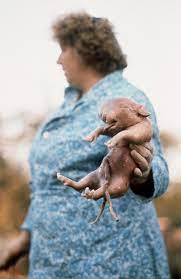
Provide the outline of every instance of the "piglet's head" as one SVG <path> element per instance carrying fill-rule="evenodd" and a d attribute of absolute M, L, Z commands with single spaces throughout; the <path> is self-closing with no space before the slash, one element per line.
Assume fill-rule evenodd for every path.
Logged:
<path fill-rule="evenodd" d="M 110 125 L 110 129 L 115 132 L 117 133 L 117 132 L 127 128 L 136 124 L 142 121 L 144 118 L 149 116 L 150 114 L 146 109 L 145 107 L 136 103 L 129 99 L 125 98 L 116 98 L 118 99 L 114 99 L 106 101 L 101 108 L 100 117 L 107 125 Z"/>

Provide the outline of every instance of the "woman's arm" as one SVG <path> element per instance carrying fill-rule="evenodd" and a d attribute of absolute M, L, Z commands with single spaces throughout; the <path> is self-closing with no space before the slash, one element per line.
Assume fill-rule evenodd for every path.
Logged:
<path fill-rule="evenodd" d="M 142 172 L 140 173 L 135 171 L 135 175 L 132 180 L 130 187 L 135 194 L 138 195 L 142 196 L 146 198 L 154 198 L 159 196 L 165 192 L 167 188 L 169 180 L 168 173 L 168 167 L 166 162 L 164 158 L 163 157 L 162 153 L 159 153 L 152 158 L 151 151 L 149 156 L 149 152 L 144 152 L 145 148 L 142 146 L 135 146 L 135 151 L 133 145 L 131 153 L 132 157 Z"/>
<path fill-rule="evenodd" d="M 134 149 L 136 150 L 131 152 L 132 157 L 138 165 L 143 172 L 143 176 L 135 175 L 130 187 L 134 193 L 142 198 L 143 200 L 148 201 L 161 195 L 166 191 L 169 183 L 169 175 L 168 166 L 164 158 L 163 152 L 160 140 L 156 117 L 153 107 L 146 96 L 143 96 L 143 98 L 137 98 L 134 93 L 133 100 L 145 106 L 151 114 L 151 119 L 153 130 L 153 134 L 151 142 L 153 148 L 153 152 L 150 148 L 150 154 L 149 151 L 144 154 L 144 152 L 140 152 L 140 150 Z M 137 154 L 140 153 L 143 159 Z M 152 157 L 151 153 L 153 153 L 153 160 Z M 138 153 L 136 154 L 137 150 Z"/>

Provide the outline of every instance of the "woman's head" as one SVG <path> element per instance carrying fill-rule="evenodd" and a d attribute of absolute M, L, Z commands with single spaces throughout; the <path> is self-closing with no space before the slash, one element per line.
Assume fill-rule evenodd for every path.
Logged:
<path fill-rule="evenodd" d="M 126 59 L 121 49 L 113 31 L 113 27 L 107 19 L 101 18 L 97 18 L 93 17 L 86 13 L 72 13 L 65 16 L 61 17 L 54 23 L 53 27 L 54 37 L 58 42 L 62 48 L 70 47 L 75 49 L 80 56 L 83 62 L 94 70 L 101 75 L 105 75 L 119 69 L 123 69 L 127 66 Z"/>

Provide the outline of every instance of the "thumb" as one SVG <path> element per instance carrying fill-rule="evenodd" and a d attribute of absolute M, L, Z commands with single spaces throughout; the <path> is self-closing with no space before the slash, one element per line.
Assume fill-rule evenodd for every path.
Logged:
<path fill-rule="evenodd" d="M 134 171 L 134 176 L 138 177 L 142 177 L 143 175 L 143 174 L 139 168 L 135 168 Z"/>

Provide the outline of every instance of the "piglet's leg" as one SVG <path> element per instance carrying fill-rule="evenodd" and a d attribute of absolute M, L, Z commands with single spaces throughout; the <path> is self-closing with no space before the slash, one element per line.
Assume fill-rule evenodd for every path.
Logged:
<path fill-rule="evenodd" d="M 90 223 L 93 224 L 94 224 L 98 222 L 99 221 L 101 216 L 102 216 L 106 203 L 107 201 L 105 196 L 104 199 L 100 207 L 99 212 L 95 220 Z M 88 199 L 94 199 L 94 193 L 98 191 L 92 190 L 91 190 L 87 187 L 83 193 L 82 192 L 82 196 Z M 101 190 L 102 192 L 102 189 Z"/>
<path fill-rule="evenodd" d="M 93 199 L 95 200 L 101 198 L 104 193 L 104 198 L 103 202 L 100 207 L 99 212 L 96 218 L 91 224 L 94 224 L 98 222 L 103 213 L 105 206 L 106 202 L 108 202 L 109 206 L 109 208 L 111 215 L 114 220 L 119 221 L 119 218 L 115 212 L 113 208 L 111 198 L 109 192 L 107 190 L 105 191 L 104 187 L 102 187 L 97 190 L 91 190 L 88 188 L 86 188 L 84 193 L 82 195 L 88 199 Z"/>
<path fill-rule="evenodd" d="M 104 201 L 105 199 L 108 203 L 109 204 L 109 208 L 111 215 L 114 220 L 119 221 L 119 219 L 113 208 L 112 201 L 109 193 L 107 189 L 105 191 L 105 188 L 107 188 L 108 185 L 106 185 L 104 186 L 106 187 L 102 187 L 97 190 L 93 190 L 88 193 L 87 192 L 87 197 L 88 199 L 91 198 L 95 200 L 96 200 L 100 198 L 104 195 Z M 96 219 L 98 218 L 99 221 L 101 215 L 102 215 L 105 205 L 103 201 L 103 204 L 101 206 L 100 211 Z"/>
<path fill-rule="evenodd" d="M 102 163 L 100 167 L 104 170 L 104 174 L 103 181 L 105 181 L 101 183 L 102 185 L 99 189 L 95 190 L 91 190 L 88 188 L 86 188 L 84 193 L 83 194 L 84 197 L 88 199 L 92 199 L 96 200 L 102 197 L 104 197 L 104 199 L 99 211 L 99 212 L 95 220 L 91 223 L 94 224 L 98 222 L 104 210 L 106 202 L 108 202 L 111 215 L 117 222 L 119 219 L 116 213 L 114 212 L 110 195 L 107 189 L 108 189 L 111 178 L 111 169 L 110 167 L 108 158 L 104 158 Z"/>
<path fill-rule="evenodd" d="M 65 186 L 66 185 L 75 189 L 76 190 L 81 190 L 89 186 L 91 189 L 93 186 L 97 181 L 96 171 L 92 172 L 83 178 L 78 182 L 75 181 L 64 176 L 59 173 L 57 173 L 57 179 L 62 182 L 63 182 Z"/>
<path fill-rule="evenodd" d="M 146 119 L 141 122 L 125 130 L 118 133 L 107 142 L 106 145 L 110 148 L 111 148 L 115 146 L 120 147 L 128 143 L 140 144 L 145 142 L 150 141 L 152 135 L 152 131 L 151 122 L 147 119 Z"/>
<path fill-rule="evenodd" d="M 97 200 L 103 197 L 104 197 L 105 191 L 103 187 L 98 188 L 100 189 L 94 190 L 95 189 L 91 190 L 87 187 L 82 195 L 84 197 L 87 199 L 92 199 Z"/>
<path fill-rule="evenodd" d="M 105 145 L 107 145 L 108 148 L 113 148 L 114 146 L 118 146 L 120 147 L 125 145 L 126 144 L 126 140 L 125 139 L 127 135 L 127 131 L 125 130 L 126 131 L 122 131 L 118 133 L 109 140 Z"/>
<path fill-rule="evenodd" d="M 94 224 L 98 222 L 103 213 L 107 200 L 104 194 L 105 194 L 106 188 L 108 187 L 110 179 L 110 170 L 109 163 L 107 159 L 108 158 L 104 158 L 102 163 L 100 167 L 100 169 L 104 170 L 103 180 L 102 185 L 99 189 L 95 191 L 96 190 L 91 190 L 87 187 L 83 193 L 82 192 L 82 196 L 83 196 L 88 199 L 98 199 L 104 196 L 104 198 L 99 210 L 99 212 L 95 220 L 90 223 L 93 224 Z"/>
<path fill-rule="evenodd" d="M 98 214 L 95 220 L 90 223 L 93 224 L 97 223 L 100 219 L 100 218 L 102 215 L 107 201 L 105 197 L 104 198 L 104 199 L 100 207 L 99 213 Z"/>
<path fill-rule="evenodd" d="M 111 168 L 109 163 L 109 159 L 108 158 L 104 158 L 103 162 L 103 166 L 105 170 L 105 182 L 103 186 L 104 190 L 104 193 L 105 199 L 108 203 L 109 204 L 109 208 L 112 218 L 116 220 L 117 222 L 119 219 L 116 213 L 114 212 L 111 199 L 110 195 L 108 191 L 108 189 L 111 179 Z"/>
<path fill-rule="evenodd" d="M 87 140 L 86 141 L 92 142 L 96 140 L 102 133 L 103 135 L 104 129 L 104 127 L 100 127 L 98 128 L 91 133 L 83 139 Z"/>
<path fill-rule="evenodd" d="M 107 157 L 105 157 L 102 162 L 100 167 L 99 168 L 99 173 L 101 173 L 99 179 L 100 179 L 100 183 L 101 187 L 100 187 L 96 190 L 90 190 L 88 187 L 86 188 L 84 193 L 83 196 L 88 199 L 92 199 L 97 200 L 103 197 L 104 197 L 105 192 L 109 184 L 111 178 L 110 173 L 111 169 L 110 171 L 109 161 Z"/>
<path fill-rule="evenodd" d="M 86 141 L 90 141 L 90 142 L 94 141 L 101 135 L 108 135 L 106 134 L 110 131 L 108 130 L 115 124 L 106 124 L 103 126 L 99 127 L 90 134 L 84 138 Z"/>
<path fill-rule="evenodd" d="M 119 221 L 119 218 L 115 212 L 113 208 L 111 199 L 110 195 L 108 191 L 106 191 L 105 194 L 106 199 L 109 205 L 109 209 L 112 217 L 114 220 Z"/>

